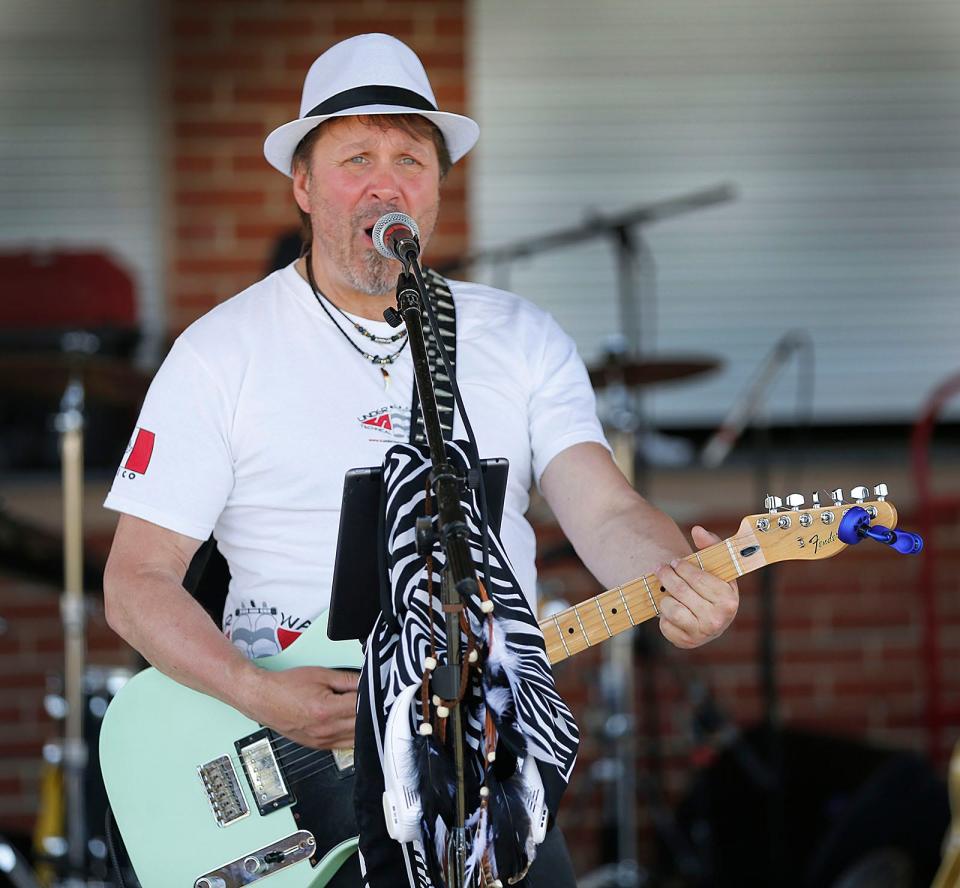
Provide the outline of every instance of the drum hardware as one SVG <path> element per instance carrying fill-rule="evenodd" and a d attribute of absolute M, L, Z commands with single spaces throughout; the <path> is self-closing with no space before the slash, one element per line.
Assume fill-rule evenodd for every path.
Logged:
<path fill-rule="evenodd" d="M 608 351 L 602 360 L 588 366 L 588 373 L 591 383 L 595 389 L 603 389 L 616 384 L 629 388 L 633 388 L 679 380 L 715 371 L 721 366 L 721 362 L 715 358 L 703 356 L 673 356 L 642 359 L 631 359 L 614 352 Z"/>
<path fill-rule="evenodd" d="M 10 882 L 14 888 L 41 888 L 27 864 L 14 846 L 0 834 L 0 871 Z"/>
<path fill-rule="evenodd" d="M 70 399 L 77 393 L 80 398 L 78 408 L 82 418 L 85 400 L 89 400 L 104 405 L 135 408 L 140 405 L 149 385 L 150 377 L 127 362 L 87 352 L 91 343 L 81 338 L 64 338 L 65 346 L 75 342 L 82 345 L 82 351 L 47 353 L 19 353 L 0 355 L 0 391 L 6 394 L 25 396 L 46 401 L 60 396 L 60 411 L 56 422 L 63 423 L 71 409 Z"/>
<path fill-rule="evenodd" d="M 111 697 L 131 673 L 121 668 L 86 666 L 86 627 L 88 603 L 85 593 L 83 536 L 84 436 L 86 399 L 89 384 L 98 399 L 115 404 L 134 405 L 143 391 L 138 387 L 139 375 L 120 362 L 96 357 L 97 338 L 79 333 L 63 339 L 63 347 L 71 349 L 61 354 L 17 355 L 0 357 L 0 388 L 37 396 L 49 395 L 57 385 L 64 385 L 54 424 L 59 440 L 63 512 L 61 617 L 64 634 L 64 665 L 62 678 L 49 680 L 44 705 L 49 715 L 63 721 L 62 739 L 44 746 L 43 796 L 35 841 L 45 882 L 66 888 L 107 883 L 107 847 L 101 826 L 107 803 L 99 779 L 96 743 L 102 718 Z M 47 533 L 40 547 L 49 552 L 55 539 Z M 11 521 L 7 523 L 23 535 L 24 528 Z"/>

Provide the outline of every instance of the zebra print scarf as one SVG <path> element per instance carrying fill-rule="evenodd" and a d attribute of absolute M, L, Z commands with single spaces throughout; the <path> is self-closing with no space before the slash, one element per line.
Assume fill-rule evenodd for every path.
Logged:
<path fill-rule="evenodd" d="M 539 627 L 513 574 L 498 537 L 490 532 L 490 599 L 493 603 L 492 615 L 479 598 L 466 601 L 461 637 L 464 659 L 476 648 L 475 666 L 469 669 L 463 701 L 468 788 L 468 859 L 490 880 L 521 876 L 536 852 L 525 833 L 513 838 L 520 849 L 511 847 L 510 838 L 503 839 L 492 796 L 508 794 L 520 759 L 528 755 L 536 760 L 549 810 L 554 815 L 576 760 L 579 736 L 573 717 L 556 690 Z M 414 445 L 397 445 L 387 453 L 384 472 L 385 500 L 383 528 L 386 545 L 386 573 L 390 586 L 389 610 L 381 614 L 368 640 L 359 707 L 358 740 L 362 723 L 375 731 L 379 762 L 358 761 L 358 772 L 382 765 L 386 721 L 391 708 L 405 689 L 422 683 L 430 659 L 445 660 L 445 619 L 439 593 L 444 560 L 440 547 L 432 556 L 431 572 L 416 552 L 415 520 L 428 512 L 428 482 L 432 464 L 422 450 Z M 401 851 L 408 884 L 416 888 L 441 887 L 443 877 L 436 851 L 446 830 L 434 822 L 421 841 L 392 847 Z M 475 563 L 481 558 L 479 508 L 475 493 L 469 490 L 462 499 Z M 421 724 L 438 724 L 436 699 L 424 711 L 417 693 L 409 715 L 414 733 L 421 734 Z M 373 836 L 365 835 L 364 825 L 376 818 L 359 814 L 362 848 L 371 886 L 378 887 L 368 856 Z M 458 443 L 447 443 L 448 456 L 458 472 L 465 474 L 469 464 L 466 449 Z M 375 841 L 391 842 L 380 827 Z M 498 743 L 490 747 L 491 720 Z M 383 820 L 379 797 L 376 814 Z"/>

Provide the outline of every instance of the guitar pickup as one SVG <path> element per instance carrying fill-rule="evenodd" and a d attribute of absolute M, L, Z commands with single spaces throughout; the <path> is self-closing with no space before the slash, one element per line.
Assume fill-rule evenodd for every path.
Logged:
<path fill-rule="evenodd" d="M 296 800 L 294 795 L 288 788 L 273 746 L 274 734 L 270 729 L 264 728 L 235 742 L 235 746 L 244 768 L 244 772 L 260 814 L 265 815 L 281 808 L 294 804 Z M 288 743 L 282 737 L 279 742 Z"/>

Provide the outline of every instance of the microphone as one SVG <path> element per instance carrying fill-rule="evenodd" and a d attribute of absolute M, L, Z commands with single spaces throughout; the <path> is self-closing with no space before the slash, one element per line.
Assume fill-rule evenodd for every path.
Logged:
<path fill-rule="evenodd" d="M 380 217 L 373 227 L 372 238 L 377 251 L 386 258 L 397 259 L 403 263 L 405 269 L 409 269 L 410 263 L 418 258 L 420 253 L 419 230 L 416 222 L 409 216 L 400 212 L 389 212 Z"/>

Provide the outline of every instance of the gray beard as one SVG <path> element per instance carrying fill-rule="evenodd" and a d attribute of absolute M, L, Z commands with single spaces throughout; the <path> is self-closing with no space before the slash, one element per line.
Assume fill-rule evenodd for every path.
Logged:
<path fill-rule="evenodd" d="M 369 251 L 364 255 L 362 268 L 358 274 L 352 266 L 348 266 L 344 269 L 347 280 L 357 291 L 370 296 L 382 296 L 388 294 L 395 286 L 395 276 L 390 267 L 390 261 L 375 251 Z"/>

